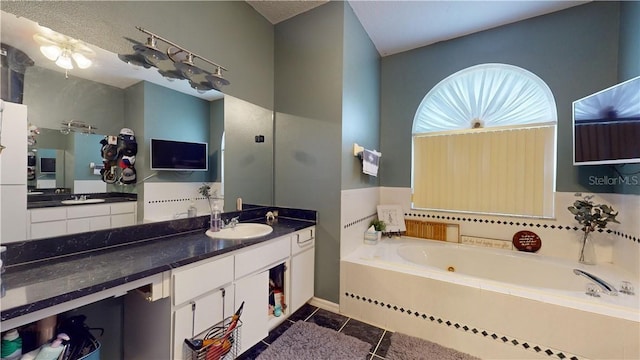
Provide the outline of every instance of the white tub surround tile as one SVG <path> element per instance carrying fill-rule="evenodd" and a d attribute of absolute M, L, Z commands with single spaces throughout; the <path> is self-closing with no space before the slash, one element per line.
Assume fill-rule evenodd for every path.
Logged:
<path fill-rule="evenodd" d="M 376 187 L 347 190 L 341 191 L 341 240 L 340 245 L 341 251 L 341 257 L 345 256 L 350 253 L 363 243 L 364 233 L 373 219 L 377 217 L 377 206 L 379 203 L 379 189 Z"/>
<path fill-rule="evenodd" d="M 372 324 L 426 339 L 483 358 L 517 358 L 521 359 L 540 358 L 556 358 L 579 359 L 600 358 L 637 359 L 640 355 L 638 351 L 638 340 L 640 333 L 638 322 L 565 307 L 540 301 L 438 280 L 343 260 L 343 269 L 340 301 L 343 314 Z"/>

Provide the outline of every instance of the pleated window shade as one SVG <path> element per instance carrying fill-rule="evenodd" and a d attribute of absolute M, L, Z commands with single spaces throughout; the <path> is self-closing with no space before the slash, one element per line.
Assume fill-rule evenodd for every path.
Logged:
<path fill-rule="evenodd" d="M 540 217 L 553 217 L 553 197 L 555 189 L 555 125 L 505 129 L 476 129 L 463 132 L 423 134 L 413 135 L 413 209 L 429 209 Z"/>

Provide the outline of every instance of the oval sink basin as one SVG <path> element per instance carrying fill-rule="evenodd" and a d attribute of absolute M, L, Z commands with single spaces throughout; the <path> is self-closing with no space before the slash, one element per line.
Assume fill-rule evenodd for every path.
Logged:
<path fill-rule="evenodd" d="M 65 200 L 61 201 L 62 204 L 67 205 L 89 204 L 96 203 L 100 203 L 105 202 L 105 199 L 87 199 L 83 200 Z"/>
<path fill-rule="evenodd" d="M 270 234 L 273 230 L 271 226 L 263 224 L 255 223 L 239 223 L 234 227 L 224 228 L 217 232 L 213 232 L 209 230 L 206 231 L 206 235 L 212 238 L 227 239 L 243 239 L 241 240 L 251 239 L 263 236 Z"/>

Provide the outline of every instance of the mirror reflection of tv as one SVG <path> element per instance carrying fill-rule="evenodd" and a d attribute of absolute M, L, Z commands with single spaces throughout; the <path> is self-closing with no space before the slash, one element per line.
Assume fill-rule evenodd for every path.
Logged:
<path fill-rule="evenodd" d="M 622 164 L 627 163 L 640 163 L 640 76 L 639 76 L 573 102 L 573 123 L 574 165 Z"/>
<path fill-rule="evenodd" d="M 44 157 L 40 158 L 40 173 L 43 174 L 54 174 L 56 171 L 56 158 L 49 158 Z"/>
<path fill-rule="evenodd" d="M 208 171 L 208 144 L 200 142 L 191 142 L 157 139 L 151 138 L 150 144 L 151 170 L 188 171 Z"/>

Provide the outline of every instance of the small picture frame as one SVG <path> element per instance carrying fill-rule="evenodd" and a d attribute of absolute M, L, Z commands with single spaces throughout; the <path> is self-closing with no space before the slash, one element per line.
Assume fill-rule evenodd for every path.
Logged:
<path fill-rule="evenodd" d="M 377 205 L 377 213 L 378 219 L 384 221 L 386 225 L 386 232 L 402 232 L 406 231 L 406 228 L 404 220 L 404 216 L 402 208 L 400 205 Z"/>

